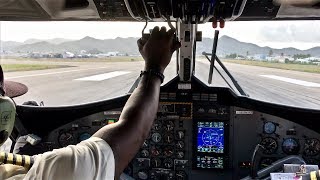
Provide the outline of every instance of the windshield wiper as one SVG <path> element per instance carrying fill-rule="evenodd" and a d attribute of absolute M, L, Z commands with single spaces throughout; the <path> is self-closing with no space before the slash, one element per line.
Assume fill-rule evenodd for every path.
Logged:
<path fill-rule="evenodd" d="M 208 57 L 213 55 L 212 54 L 204 52 L 202 54 L 204 55 L 211 64 L 213 64 L 213 67 L 219 74 L 228 85 L 231 89 L 233 89 L 231 85 L 230 85 L 226 79 L 222 74 L 216 67 L 212 61 L 216 61 L 228 76 L 236 88 L 239 93 L 244 96 L 249 96 L 243 89 L 239 84 L 237 81 L 231 74 L 218 57 L 216 55 L 215 58 L 210 58 Z M 214 70 L 210 71 L 212 78 L 213 71 Z M 210 75 L 209 76 L 210 78 Z"/>
<path fill-rule="evenodd" d="M 210 63 L 209 75 L 208 79 L 208 83 L 211 84 L 212 82 L 213 70 L 215 69 L 231 89 L 234 90 L 232 86 L 230 85 L 226 79 L 222 74 L 216 67 L 214 63 L 216 61 L 228 76 L 231 80 L 234 85 L 240 94 L 244 96 L 248 96 L 250 95 L 246 94 L 242 88 L 228 70 L 217 56 L 216 53 L 218 41 L 219 31 L 217 30 L 215 30 L 215 34 L 213 43 L 212 52 L 211 54 L 209 53 L 204 52 L 202 53 L 207 59 Z M 211 58 L 208 57 L 211 56 Z"/>

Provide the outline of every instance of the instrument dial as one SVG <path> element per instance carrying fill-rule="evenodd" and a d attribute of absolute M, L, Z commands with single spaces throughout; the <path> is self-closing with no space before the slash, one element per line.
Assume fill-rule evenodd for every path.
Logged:
<path fill-rule="evenodd" d="M 265 154 L 271 154 L 275 152 L 278 148 L 278 144 L 276 140 L 275 139 L 270 137 L 266 137 L 265 139 L 264 137 L 260 143 L 260 145 L 261 145 L 265 148 L 264 151 Z"/>
<path fill-rule="evenodd" d="M 161 137 L 160 133 L 153 133 L 151 137 L 153 142 L 158 143 L 161 141 Z"/>
<path fill-rule="evenodd" d="M 144 141 L 143 146 L 142 144 L 142 148 L 148 148 L 149 145 L 147 141 Z"/>
<path fill-rule="evenodd" d="M 276 130 L 276 126 L 273 122 L 267 121 L 269 122 L 265 122 L 264 125 L 263 130 L 264 128 L 264 133 L 269 134 L 273 134 Z"/>
<path fill-rule="evenodd" d="M 142 158 L 143 156 L 144 158 L 149 157 L 149 151 L 144 149 L 145 150 L 142 150 L 140 154 L 141 154 Z"/>
<path fill-rule="evenodd" d="M 177 137 L 179 140 L 183 139 L 185 135 L 183 131 L 178 131 L 177 133 Z"/>
<path fill-rule="evenodd" d="M 173 142 L 174 139 L 172 134 L 166 134 L 164 137 L 164 141 L 169 144 Z"/>
<path fill-rule="evenodd" d="M 299 142 L 296 139 L 292 138 L 287 138 L 286 140 L 285 138 L 282 144 L 282 148 L 283 152 L 289 155 L 296 154 L 299 152 L 300 148 Z"/>
<path fill-rule="evenodd" d="M 176 156 L 179 160 L 180 159 L 184 158 L 184 152 L 180 151 L 179 150 L 176 154 Z"/>
<path fill-rule="evenodd" d="M 169 146 L 168 146 L 164 148 L 164 155 L 168 157 L 172 156 L 174 152 L 173 147 Z"/>
<path fill-rule="evenodd" d="M 161 122 L 157 121 L 153 124 L 153 129 L 157 131 L 161 130 L 161 126 L 162 126 Z"/>
<path fill-rule="evenodd" d="M 312 156 L 317 155 L 320 151 L 320 141 L 318 139 L 312 138 L 310 139 L 306 139 L 304 146 L 304 153 L 308 156 Z"/>
<path fill-rule="evenodd" d="M 138 174 L 139 179 L 144 180 L 148 179 L 148 173 L 145 171 L 139 171 Z"/>
<path fill-rule="evenodd" d="M 151 148 L 151 155 L 154 156 L 158 156 L 162 153 L 161 152 L 160 148 L 154 146 L 154 147 Z"/>
<path fill-rule="evenodd" d="M 168 158 L 164 160 L 164 167 L 170 169 L 173 167 L 173 160 Z"/>
<path fill-rule="evenodd" d="M 174 129 L 174 125 L 173 121 L 166 121 L 164 125 L 164 127 L 166 131 L 172 131 Z"/>
<path fill-rule="evenodd" d="M 61 133 L 58 138 L 58 141 L 61 147 L 65 147 L 69 145 L 75 144 L 75 140 L 73 135 L 72 134 L 68 132 L 63 132 L 65 133 Z"/>
<path fill-rule="evenodd" d="M 176 147 L 180 149 L 184 148 L 184 142 L 182 141 L 178 141 L 176 145 Z"/>
<path fill-rule="evenodd" d="M 90 138 L 91 136 L 91 134 L 87 133 L 83 133 L 79 136 L 79 140 L 80 142 Z"/>
<path fill-rule="evenodd" d="M 263 169 L 271 165 L 275 160 L 269 158 L 265 158 L 261 160 L 260 164 L 260 168 Z"/>
<path fill-rule="evenodd" d="M 186 180 L 187 178 L 187 176 L 185 172 L 183 171 L 178 171 L 176 174 L 176 180 Z"/>
<path fill-rule="evenodd" d="M 159 168 L 161 165 L 161 160 L 158 158 L 153 158 L 151 161 L 151 166 L 154 168 Z"/>

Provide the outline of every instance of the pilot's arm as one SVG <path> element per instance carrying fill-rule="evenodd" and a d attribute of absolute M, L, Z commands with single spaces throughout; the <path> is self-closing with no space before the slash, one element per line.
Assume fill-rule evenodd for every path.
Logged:
<path fill-rule="evenodd" d="M 73 145 L 60 149 L 45 153 L 36 157 L 35 163 L 25 177 L 27 179 L 50 179 L 54 180 L 63 179 L 85 180 L 92 179 L 118 179 L 120 175 L 134 157 L 148 135 L 156 116 L 159 100 L 159 94 L 161 82 L 161 78 L 156 74 L 152 73 L 146 73 L 142 75 L 141 81 L 128 100 L 123 110 L 118 122 L 104 127 L 95 133 L 90 139 L 83 141 L 77 145 Z M 166 27 L 155 27 L 153 30 L 149 39 L 142 39 L 138 40 L 139 50 L 145 61 L 144 71 L 151 71 L 162 73 L 170 62 L 173 52 L 180 47 L 180 43 L 174 41 L 174 30 L 166 31 Z"/>
<path fill-rule="evenodd" d="M 115 169 L 116 177 L 118 177 L 127 166 L 130 161 L 132 160 L 147 137 L 155 119 L 158 108 L 159 98 L 159 94 L 161 82 L 160 78 L 152 74 L 144 74 L 138 86 L 132 94 L 125 105 L 119 120 L 117 123 L 103 127 L 94 136 L 104 139 L 111 147 L 113 151 L 115 159 Z M 149 71 L 151 70 L 163 73 L 170 61 L 174 51 L 180 47 L 180 43 L 174 41 L 174 30 L 170 29 L 167 33 L 165 26 L 159 29 L 159 27 L 155 27 L 152 32 L 149 40 L 142 39 L 138 40 L 139 50 L 145 61 L 145 71 Z"/>

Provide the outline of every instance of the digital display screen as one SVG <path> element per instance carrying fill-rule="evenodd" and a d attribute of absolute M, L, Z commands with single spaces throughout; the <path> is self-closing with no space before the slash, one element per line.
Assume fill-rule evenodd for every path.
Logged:
<path fill-rule="evenodd" d="M 198 122 L 197 125 L 197 152 L 212 153 L 224 153 L 224 122 Z"/>
<path fill-rule="evenodd" d="M 224 167 L 223 157 L 219 157 L 203 156 L 197 156 L 197 162 L 196 164 L 197 168 L 208 169 L 223 169 Z"/>

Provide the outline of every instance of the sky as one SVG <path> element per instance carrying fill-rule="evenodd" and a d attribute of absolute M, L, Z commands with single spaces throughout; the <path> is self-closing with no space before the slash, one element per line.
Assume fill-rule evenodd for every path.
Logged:
<path fill-rule="evenodd" d="M 48 22 L 12 22 L 2 21 L 0 24 L 0 40 L 5 41 L 15 41 L 22 42 L 28 39 L 51 39 L 55 38 L 76 39 L 80 39 L 86 36 L 93 37 L 99 39 L 113 39 L 117 37 L 141 37 L 141 31 L 145 23 L 139 22 L 80 22 L 82 21 L 69 22 L 54 21 Z M 300 49 L 308 49 L 316 46 L 320 46 L 320 21 L 266 21 L 262 22 L 227 22 L 225 28 L 220 29 L 220 36 L 225 35 L 232 37 L 244 42 L 254 43 L 260 46 L 268 46 L 274 48 L 294 47 Z M 213 37 L 214 33 L 214 29 L 211 27 L 211 23 L 203 24 L 198 27 L 203 33 L 203 37 Z M 149 23 L 146 29 L 150 29 L 156 26 L 162 26 L 164 25 L 168 27 L 166 23 Z"/>

